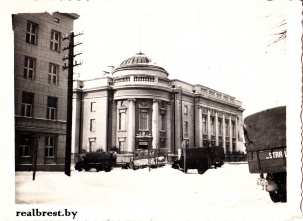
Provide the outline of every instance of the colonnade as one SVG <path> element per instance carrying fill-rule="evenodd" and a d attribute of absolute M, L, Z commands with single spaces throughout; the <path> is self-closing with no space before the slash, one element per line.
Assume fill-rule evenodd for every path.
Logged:
<path fill-rule="evenodd" d="M 236 134 L 237 129 L 237 117 L 235 117 L 234 124 L 234 132 L 235 134 L 233 134 L 232 122 L 232 114 L 218 111 L 219 110 L 213 110 L 209 108 L 198 106 L 198 114 L 199 136 L 199 146 L 203 146 L 203 134 L 206 135 L 207 133 L 207 140 L 211 142 L 211 120 L 212 116 L 214 118 L 215 128 L 215 145 L 218 146 L 219 144 L 220 137 L 222 137 L 222 145 L 226 153 L 227 151 L 232 152 L 233 137 L 235 140 L 235 144 L 237 145 L 238 138 Z M 203 130 L 203 115 L 205 115 L 207 120 L 207 126 L 206 124 L 207 132 L 206 134 Z M 228 121 L 228 130 L 229 134 L 226 134 L 226 121 Z M 219 118 L 222 118 L 221 119 L 221 128 L 219 128 Z M 211 115 L 211 111 L 213 111 L 216 113 L 213 115 Z M 221 136 L 219 136 L 219 130 L 221 130 Z M 203 107 L 206 110 L 206 114 L 205 111 L 203 113 Z M 226 146 L 226 143 L 229 143 L 229 147 Z M 237 151 L 237 147 L 236 145 L 236 150 L 234 151 Z M 220 113 L 220 117 L 219 116 Z"/>
<path fill-rule="evenodd" d="M 129 104 L 128 111 L 128 116 L 127 139 L 127 144 L 126 151 L 131 152 L 135 151 L 134 150 L 135 144 L 135 134 L 136 134 L 135 130 L 136 120 L 138 120 L 138 116 L 137 118 L 135 114 L 136 99 L 128 99 Z M 158 147 L 159 147 L 160 143 L 160 128 L 159 130 L 160 120 L 159 103 L 162 101 L 158 99 L 153 99 L 152 110 L 152 115 L 151 113 L 152 121 L 152 148 L 154 149 Z M 171 148 L 171 125 L 170 127 L 171 121 L 170 123 L 171 119 L 170 112 L 171 114 L 171 108 L 170 103 L 167 102 L 165 114 L 165 131 L 161 131 L 165 133 L 166 148 L 167 147 Z"/>

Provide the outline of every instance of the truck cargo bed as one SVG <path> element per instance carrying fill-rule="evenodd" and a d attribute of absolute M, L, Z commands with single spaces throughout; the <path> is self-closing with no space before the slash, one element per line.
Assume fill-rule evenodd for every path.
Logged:
<path fill-rule="evenodd" d="M 245 140 L 247 152 L 252 151 L 263 150 L 273 148 L 282 147 L 286 147 L 286 106 L 269 109 L 259 112 L 249 116 L 244 119 L 245 131 Z"/>
<path fill-rule="evenodd" d="M 247 156 L 249 169 L 250 173 L 269 173 L 286 172 L 286 159 L 287 155 L 286 151 L 286 147 L 282 148 L 274 148 L 269 150 L 259 151 L 252 151 L 248 152 Z"/>

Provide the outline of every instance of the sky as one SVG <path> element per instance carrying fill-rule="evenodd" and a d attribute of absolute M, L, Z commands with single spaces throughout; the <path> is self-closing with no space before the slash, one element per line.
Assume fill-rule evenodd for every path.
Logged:
<path fill-rule="evenodd" d="M 235 0 L 230 1 L 210 0 L 188 0 L 145 1 L 131 0 L 126 1 L 118 0 L 110 1 L 106 0 L 70 1 L 32 0 L 22 1 L 14 0 L 10 5 L 6 6 L 12 13 L 27 12 L 41 12 L 48 11 L 71 12 L 79 14 L 80 18 L 74 22 L 74 33 L 85 33 L 75 38 L 75 42 L 84 42 L 79 46 L 75 47 L 75 52 L 82 52 L 75 60 L 83 61 L 83 65 L 75 68 L 75 73 L 79 74 L 80 79 L 87 79 L 101 77 L 104 71 L 108 71 L 108 65 L 118 67 L 121 62 L 141 51 L 155 63 L 168 71 L 170 79 L 178 79 L 193 84 L 199 84 L 216 90 L 234 97 L 241 102 L 244 109 L 244 117 L 270 107 L 287 105 L 287 97 L 284 90 L 287 79 L 287 41 L 271 44 L 275 39 L 275 34 L 283 28 L 276 27 L 292 13 L 294 6 L 298 6 L 295 1 Z M 301 27 L 297 22 L 296 27 Z"/>

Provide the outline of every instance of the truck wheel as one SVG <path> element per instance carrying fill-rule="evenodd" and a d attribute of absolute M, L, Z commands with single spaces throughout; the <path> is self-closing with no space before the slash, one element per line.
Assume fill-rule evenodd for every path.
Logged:
<path fill-rule="evenodd" d="M 82 168 L 81 167 L 77 167 L 76 170 L 80 172 L 82 171 Z"/>
<path fill-rule="evenodd" d="M 75 167 L 75 171 L 76 170 L 80 172 L 82 171 L 82 169 L 79 163 L 76 163 Z"/>
<path fill-rule="evenodd" d="M 83 166 L 85 171 L 89 171 L 90 169 L 91 168 L 87 165 L 85 165 Z"/>
<path fill-rule="evenodd" d="M 113 169 L 110 167 L 108 168 L 107 169 L 106 167 L 105 172 L 109 172 Z"/>
<path fill-rule="evenodd" d="M 206 172 L 207 168 L 206 169 L 205 165 L 201 164 L 198 168 L 199 169 L 197 169 L 199 174 L 204 174 Z"/>
<path fill-rule="evenodd" d="M 278 193 L 276 192 L 278 191 L 272 191 L 274 192 L 269 192 L 269 195 L 273 203 L 274 202 L 275 203 L 280 202 L 280 197 Z"/>
<path fill-rule="evenodd" d="M 278 190 L 278 194 L 280 199 L 280 202 L 285 203 L 287 202 L 287 194 L 286 190 L 280 189 L 282 190 Z"/>

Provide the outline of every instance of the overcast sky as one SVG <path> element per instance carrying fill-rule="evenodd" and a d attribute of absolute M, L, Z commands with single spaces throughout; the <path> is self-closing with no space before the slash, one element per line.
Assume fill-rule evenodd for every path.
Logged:
<path fill-rule="evenodd" d="M 264 109 L 288 104 L 285 94 L 287 67 L 287 45 L 285 40 L 271 45 L 275 38 L 274 34 L 283 29 L 276 27 L 288 17 L 290 6 L 296 5 L 291 1 L 239 0 L 220 1 L 216 0 L 169 0 L 161 1 L 117 0 L 61 1 L 41 0 L 35 1 L 27 0 L 23 1 L 13 0 L 8 6 L 10 13 L 55 11 L 76 13 L 80 15 L 79 19 L 75 21 L 74 32 L 85 32 L 74 40 L 84 43 L 74 48 L 76 52 L 80 50 L 83 54 L 75 58 L 83 61 L 83 66 L 74 69 L 76 73 L 80 73 L 80 78 L 87 79 L 102 76 L 102 71 L 107 71 L 109 65 L 118 66 L 124 60 L 134 55 L 140 51 L 144 53 L 158 65 L 164 67 L 169 73 L 169 79 L 179 79 L 192 84 L 200 84 L 235 97 L 242 102 L 245 116 Z"/>

